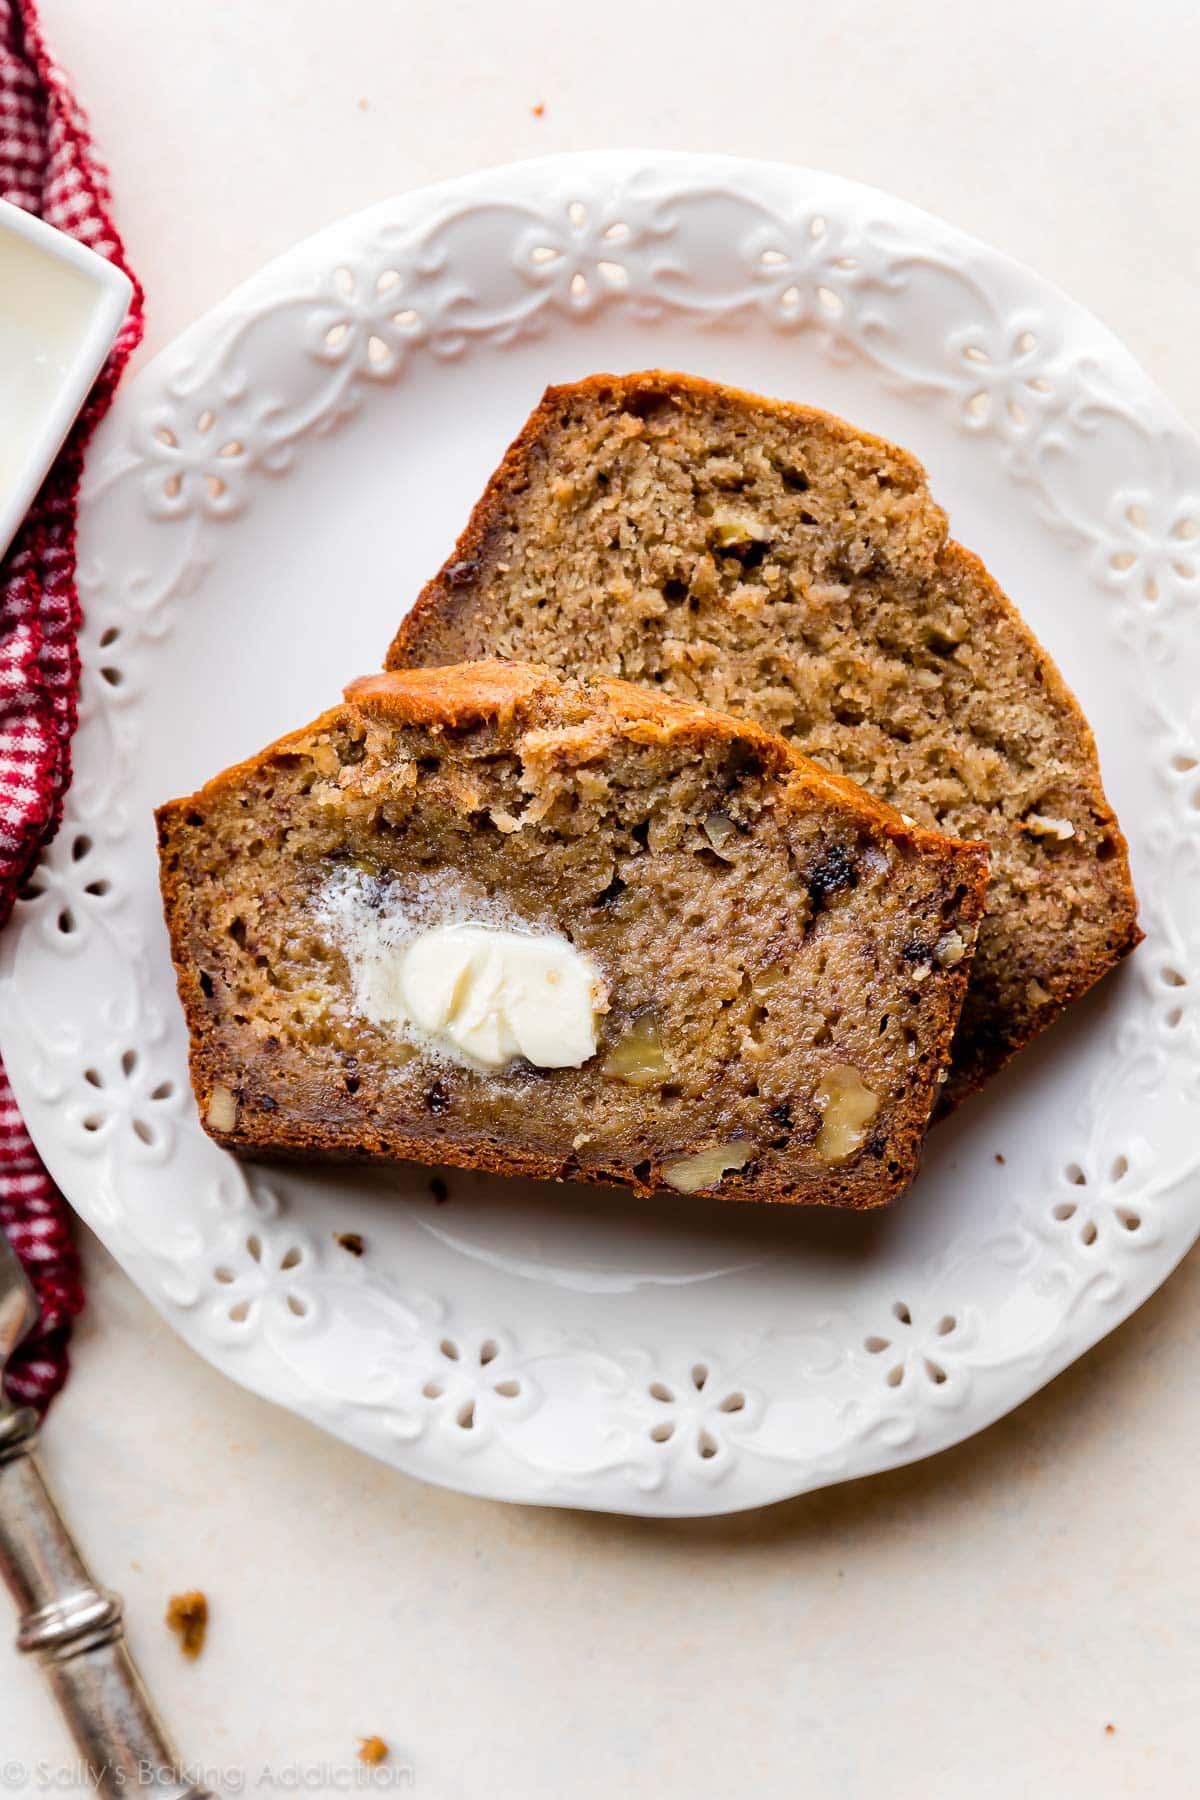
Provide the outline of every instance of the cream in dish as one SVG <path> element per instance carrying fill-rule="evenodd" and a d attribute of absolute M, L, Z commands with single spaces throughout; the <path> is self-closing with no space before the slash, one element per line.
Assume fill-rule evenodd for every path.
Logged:
<path fill-rule="evenodd" d="M 38 490 L 115 341 L 132 295 L 132 284 L 123 271 L 63 233 L 13 205 L 0 201 L 0 557 L 4 554 Z"/>
<path fill-rule="evenodd" d="M 87 275 L 5 228 L 0 220 L 0 506 L 22 475 L 44 429 L 46 417 L 71 375 L 93 318 L 97 299 L 96 285 Z"/>

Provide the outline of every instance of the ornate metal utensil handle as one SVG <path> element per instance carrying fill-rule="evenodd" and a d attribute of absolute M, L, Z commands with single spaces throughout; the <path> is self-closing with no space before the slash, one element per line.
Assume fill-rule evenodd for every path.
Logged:
<path fill-rule="evenodd" d="M 188 1780 L 162 1726 L 125 1643 L 120 1598 L 97 1586 L 56 1506 L 35 1455 L 38 1419 L 31 1409 L 0 1408 L 0 1571 L 21 1611 L 17 1648 L 39 1660 L 69 1725 L 88 1774 L 89 1790 L 105 1800 L 147 1795 L 148 1800 L 214 1800 L 207 1791 Z"/>

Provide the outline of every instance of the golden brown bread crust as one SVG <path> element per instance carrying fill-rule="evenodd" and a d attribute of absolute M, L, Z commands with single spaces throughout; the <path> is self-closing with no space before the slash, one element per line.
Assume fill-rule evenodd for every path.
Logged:
<path fill-rule="evenodd" d="M 587 695 L 602 728 L 589 741 L 587 720 L 566 726 L 550 716 L 565 686 L 548 670 L 513 664 L 478 664 L 467 667 L 401 671 L 352 682 L 341 706 L 217 777 L 195 795 L 168 803 L 157 811 L 164 907 L 181 998 L 191 1034 L 191 1072 L 202 1118 L 211 1136 L 240 1155 L 432 1161 L 507 1175 L 612 1182 L 645 1194 L 664 1186 L 663 1162 L 580 1160 L 566 1144 L 559 1155 L 518 1143 L 430 1134 L 399 1112 L 392 1117 L 366 1116 L 340 1090 L 265 1079 L 249 1057 L 236 1069 L 214 1030 L 214 999 L 195 951 L 197 847 L 212 830 L 204 821 L 266 770 L 289 767 L 338 733 L 372 722 L 400 730 L 414 728 L 434 741 L 519 716 L 529 752 L 553 758 L 560 750 L 576 768 L 611 752 L 613 724 L 619 740 L 640 744 L 752 749 L 772 786 L 772 805 L 782 813 L 824 805 L 846 810 L 868 831 L 899 846 L 904 858 L 923 857 L 930 867 L 930 889 L 952 897 L 951 921 L 969 942 L 982 911 L 987 879 L 987 850 L 908 825 L 898 813 L 800 755 L 763 729 L 611 680 L 570 687 Z M 719 1191 L 726 1197 L 867 1207 L 891 1200 L 915 1172 L 935 1077 L 947 1054 L 969 967 L 969 953 L 958 966 L 937 972 L 937 1025 L 921 1051 L 926 1104 L 911 1106 L 881 1161 L 830 1167 L 818 1194 L 810 1181 L 798 1192 L 757 1184 L 749 1171 L 726 1178 Z M 241 1083 L 235 1120 L 222 1119 L 212 1100 Z M 539 705 L 555 730 L 539 729 Z M 268 1109 L 259 1104 L 266 1082 L 272 1097 Z"/>
<path fill-rule="evenodd" d="M 739 720 L 618 679 L 600 677 L 586 684 L 606 698 L 632 741 L 669 743 L 674 740 L 736 742 L 756 746 L 766 767 L 788 772 L 790 794 L 795 804 L 820 796 L 851 808 L 888 835 L 931 855 L 965 852 L 986 872 L 986 847 L 923 828 L 843 776 L 824 768 L 751 720 Z M 475 664 L 394 669 L 355 679 L 345 688 L 345 702 L 392 723 L 461 730 L 488 719 L 506 718 L 520 702 L 560 689 L 561 681 L 543 665 L 483 661 Z M 277 751 L 319 727 L 320 721 L 272 747 Z M 237 775 L 244 764 L 217 777 L 211 787 Z"/>
<path fill-rule="evenodd" d="M 548 390 L 489 481 L 450 557 L 422 591 L 389 648 L 387 668 L 451 662 L 480 653 L 477 640 L 486 638 L 488 653 L 547 656 L 536 615 L 509 633 L 500 647 L 488 629 L 488 576 L 497 559 L 497 534 L 517 495 L 554 477 L 548 439 L 567 408 L 648 406 L 664 396 L 702 406 L 719 399 L 784 422 L 798 431 L 816 430 L 843 445 L 856 466 L 886 471 L 886 484 L 904 503 L 924 506 L 941 541 L 930 548 L 930 568 L 943 592 L 961 600 L 978 630 L 1019 649 L 1028 666 L 1030 701 L 1042 717 L 1055 717 L 1060 737 L 1073 740 L 1075 774 L 1104 867 L 1092 870 L 1105 897 L 1085 932 L 1075 930 L 1064 911 L 1059 944 L 1047 944 L 1045 966 L 1035 972 L 1021 964 L 1017 998 L 996 995 L 1006 966 L 1017 967 L 1017 898 L 1001 902 L 1014 911 L 1013 930 L 999 937 L 997 919 L 987 919 L 941 1108 L 947 1111 L 980 1085 L 1141 942 L 1125 838 L 1103 791 L 1093 733 L 1063 677 L 977 556 L 946 536 L 944 514 L 931 503 L 924 468 L 913 455 L 828 413 L 667 371 L 655 370 L 623 376 L 601 374 Z M 553 666 L 582 675 L 599 673 L 583 634 L 567 630 Z M 725 689 L 719 702 L 721 711 L 755 714 L 756 692 Z M 943 827 L 955 836 L 992 837 L 975 819 L 967 831 L 950 819 Z M 900 788 L 888 794 L 905 812 L 922 810 Z M 837 750 L 823 745 L 813 753 L 836 767 Z M 853 768 L 855 781 L 873 786 L 863 768 Z M 688 622 L 672 620 L 673 631 L 686 632 Z M 668 691 L 676 678 L 668 667 L 664 674 Z M 637 670 L 637 680 L 648 679 L 649 666 Z M 767 721 L 790 737 L 786 724 Z M 993 881 L 1002 873 L 994 857 Z"/>

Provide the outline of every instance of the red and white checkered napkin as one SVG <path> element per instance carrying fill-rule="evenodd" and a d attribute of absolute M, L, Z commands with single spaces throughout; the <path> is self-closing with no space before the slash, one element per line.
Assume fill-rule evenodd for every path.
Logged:
<path fill-rule="evenodd" d="M 0 925 L 7 921 L 19 887 L 39 850 L 57 827 L 71 773 L 70 741 L 76 722 L 78 600 L 75 585 L 76 499 L 84 448 L 144 327 L 140 289 L 117 346 L 0 571 Z M 0 0 L 0 196 L 45 220 L 130 271 L 112 221 L 106 177 L 93 150 L 84 117 L 44 46 L 32 0 Z M 10 1366 L 8 1389 L 22 1401 L 44 1406 L 65 1380 L 68 1323 L 84 1301 L 65 1204 L 40 1162 L 0 1067 L 0 1222 L 35 1283 L 42 1309 L 42 1328 Z"/>

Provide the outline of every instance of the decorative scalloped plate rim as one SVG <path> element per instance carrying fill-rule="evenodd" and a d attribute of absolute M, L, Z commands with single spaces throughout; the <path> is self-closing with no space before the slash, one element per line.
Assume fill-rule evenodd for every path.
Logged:
<path fill-rule="evenodd" d="M 82 714 L 67 814 L 0 946 L 0 1039 L 16 1096 L 46 1163 L 74 1205 L 176 1331 L 229 1376 L 407 1472 L 481 1496 L 667 1516 L 735 1511 L 917 1459 L 972 1435 L 1034 1392 L 1147 1299 L 1200 1234 L 1200 1147 L 1188 1125 L 1200 1096 L 1200 738 L 1193 689 L 1200 607 L 1200 444 L 1108 331 L 1038 276 L 960 232 L 886 195 L 815 171 L 716 157 L 631 151 L 558 157 L 496 169 L 387 201 L 321 232 L 270 264 L 160 354 L 124 389 L 93 450 L 81 512 Z M 545 379 L 656 362 L 827 405 L 918 450 L 957 531 L 992 564 L 1058 659 L 1096 724 L 1107 783 L 1129 833 L 1148 940 L 1130 962 L 933 1137 L 916 1188 L 884 1219 L 802 1215 L 453 1176 L 443 1211 L 425 1172 L 245 1169 L 203 1136 L 186 1080 L 186 1043 L 157 906 L 150 806 L 329 703 L 342 680 L 378 663 L 404 601 L 442 557 L 468 506 Z M 336 610 L 337 656 L 330 649 L 328 596 L 343 582 L 357 604 Z M 361 1258 L 332 1241 L 351 1228 L 367 1238 Z"/>

